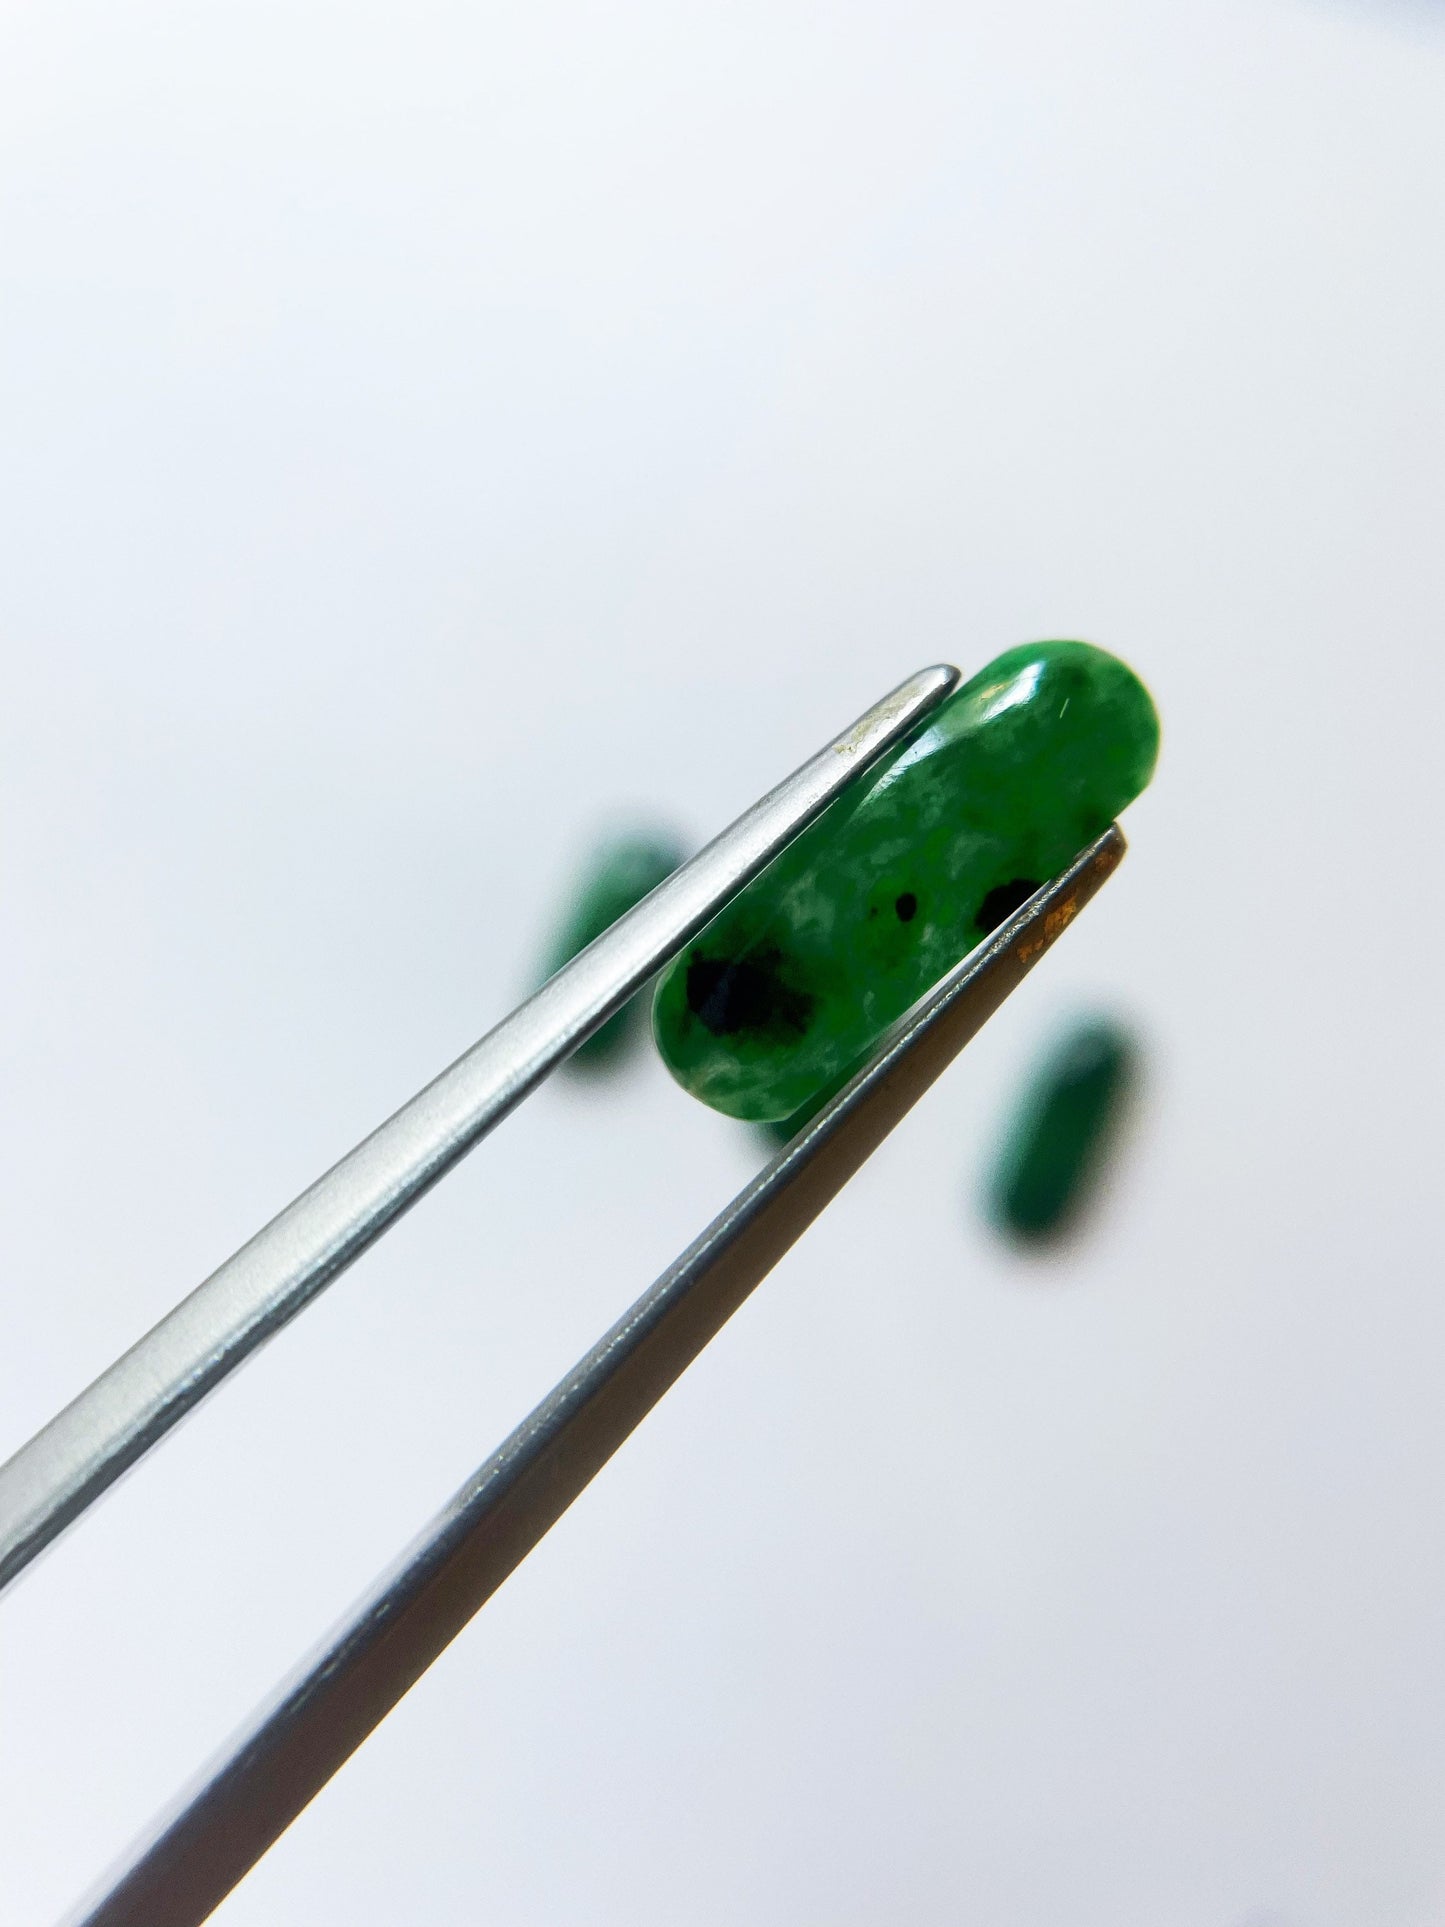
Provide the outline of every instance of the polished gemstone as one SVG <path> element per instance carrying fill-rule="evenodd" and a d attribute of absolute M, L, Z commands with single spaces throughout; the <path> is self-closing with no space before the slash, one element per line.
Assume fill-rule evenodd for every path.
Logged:
<path fill-rule="evenodd" d="M 1158 749 L 1158 723 L 1152 701 L 1139 679 L 1116 657 L 1083 642 L 1056 641 L 1021 646 L 997 658 L 953 695 L 898 750 L 846 792 L 724 909 L 662 974 L 654 1002 L 654 1030 L 663 1059 L 679 1082 L 711 1107 L 764 1123 L 803 1114 L 921 994 L 1100 833 L 1149 781 Z"/>
<path fill-rule="evenodd" d="M 569 908 L 557 931 L 540 978 L 547 979 L 599 936 L 677 868 L 684 853 L 674 841 L 659 835 L 615 835 L 596 846 L 577 881 Z M 645 990 L 617 1012 L 575 1052 L 571 1062 L 586 1070 L 598 1071 L 615 1067 L 639 1038 Z"/>
<path fill-rule="evenodd" d="M 1114 1021 L 1097 1020 L 1077 1025 L 1050 1051 L 1036 1072 L 1008 1135 L 992 1181 L 988 1202 L 990 1216 L 998 1227 L 1020 1242 L 1038 1244 L 1060 1236 L 1076 1222 L 1106 1168 L 1121 1113 L 1137 1072 L 1139 1051 L 1128 1033 Z"/>

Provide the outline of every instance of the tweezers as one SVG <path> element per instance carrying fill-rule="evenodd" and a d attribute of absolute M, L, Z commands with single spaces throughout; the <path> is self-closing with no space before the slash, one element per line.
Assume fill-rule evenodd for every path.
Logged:
<path fill-rule="evenodd" d="M 999 927 L 887 1032 L 868 1063 L 724 1210 L 506 1440 L 69 1919 L 70 1927 L 194 1927 L 211 1913 L 521 1562 L 686 1368 L 1112 874 L 1126 847 L 1115 824 Z M 744 814 L 284 1210 L 0 1468 L 0 1589 L 12 1579 L 247 1356 L 297 1314 L 677 953 L 731 897 L 863 772 L 902 740 L 956 686 L 959 672 L 945 664 L 912 676 Z"/>

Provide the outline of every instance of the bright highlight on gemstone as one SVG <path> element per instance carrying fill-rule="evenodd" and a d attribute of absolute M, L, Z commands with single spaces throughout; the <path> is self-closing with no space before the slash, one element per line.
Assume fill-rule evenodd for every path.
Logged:
<path fill-rule="evenodd" d="M 675 840 L 667 836 L 635 834 L 611 837 L 595 846 L 577 882 L 572 903 L 558 929 L 538 981 L 545 981 L 646 896 L 680 865 L 684 852 Z M 575 1052 L 571 1062 L 586 1070 L 600 1071 L 616 1067 L 638 1038 L 645 991 L 616 1013 Z"/>
<path fill-rule="evenodd" d="M 1148 692 L 1125 663 L 1086 642 L 1054 641 L 1021 646 L 995 659 L 928 718 L 910 740 L 844 794 L 725 908 L 661 975 L 654 1003 L 654 1031 L 663 1060 L 680 1083 L 710 1106 L 737 1117 L 768 1123 L 806 1113 L 926 990 L 1103 830 L 1149 782 L 1158 752 L 1158 720 Z"/>
<path fill-rule="evenodd" d="M 1059 1237 L 1076 1222 L 1105 1171 L 1122 1111 L 1137 1077 L 1141 1052 L 1127 1031 L 1111 1020 L 1096 1019 L 1076 1025 L 1048 1054 L 1036 1070 L 1009 1131 L 987 1195 L 988 1215 L 996 1226 L 1019 1243 L 1039 1245 Z"/>

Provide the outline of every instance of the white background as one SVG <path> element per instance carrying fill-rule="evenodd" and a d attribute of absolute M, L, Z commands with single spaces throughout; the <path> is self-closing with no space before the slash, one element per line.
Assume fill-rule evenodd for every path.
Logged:
<path fill-rule="evenodd" d="M 8 1452 L 291 1195 L 500 1015 L 522 990 L 571 865 L 606 815 L 647 808 L 703 837 L 911 669 L 1049 634 L 1088 635 L 1133 661 L 1159 698 L 1166 746 L 1120 877 L 443 1660 L 220 1911 L 226 1927 L 587 1926 L 1440 1927 L 1445 1920 L 1445 1284 L 1441 1276 L 1440 723 L 1445 647 L 1445 8 L 1384 0 L 971 0 L 925 4 L 10 4 L 0 12 L 0 1184 L 0 1454 Z M 72 1900 L 569 1363 L 756 1167 L 753 1138 L 683 1097 L 650 1060 L 613 1091 L 547 1090 L 26 1578 L 0 1605 L 0 1922 L 43 1925 Z M 1023 1265 L 988 1240 L 973 1203 L 1004 1106 L 1052 1021 L 1098 1001 L 1130 1012 L 1152 1044 L 1151 1094 L 1104 1216 L 1067 1261 Z"/>

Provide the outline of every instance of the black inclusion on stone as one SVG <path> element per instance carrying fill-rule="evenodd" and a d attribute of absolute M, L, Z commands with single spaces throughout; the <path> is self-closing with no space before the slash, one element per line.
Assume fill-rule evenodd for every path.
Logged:
<path fill-rule="evenodd" d="M 694 957 L 688 964 L 685 980 L 686 1003 L 700 1022 L 716 1036 L 732 1036 L 749 1031 L 775 1036 L 785 1034 L 802 1035 L 811 1019 L 815 999 L 785 984 L 780 974 L 781 953 L 774 950 L 736 961 Z"/>
<path fill-rule="evenodd" d="M 1040 886 L 1035 880 L 1018 878 L 996 887 L 988 892 L 981 904 L 975 920 L 977 928 L 986 934 L 995 929 L 1012 914 L 1024 905 Z"/>
<path fill-rule="evenodd" d="M 918 900 L 915 894 L 911 892 L 904 892 L 896 898 L 894 907 L 896 914 L 900 921 L 907 922 L 911 921 L 917 912 Z"/>

